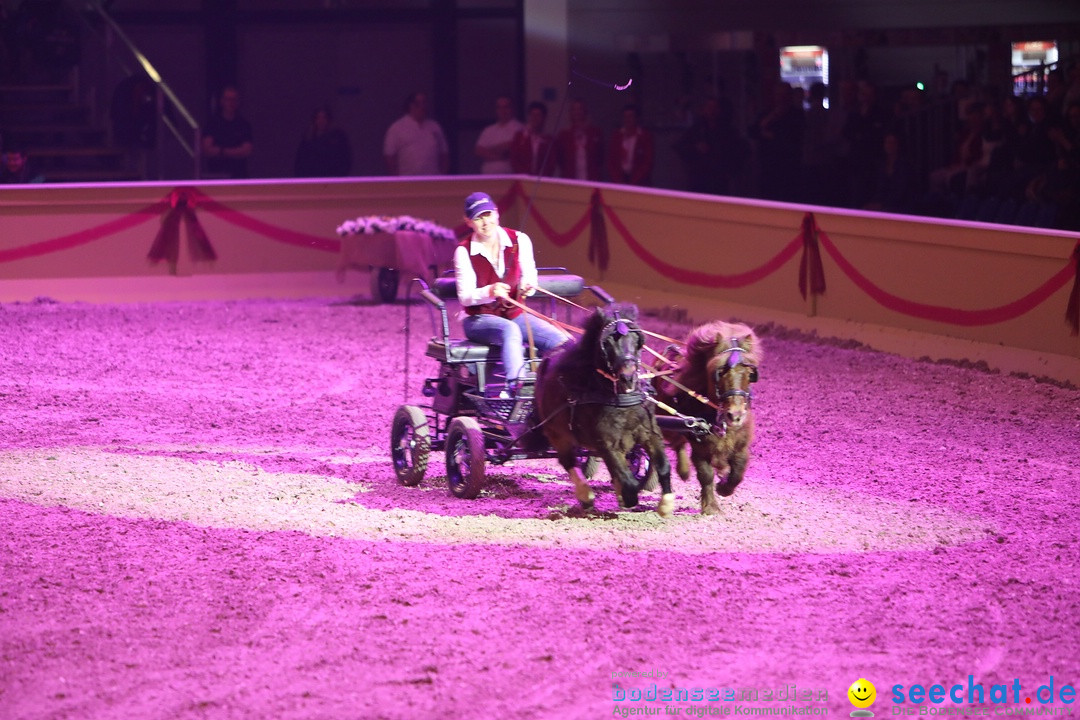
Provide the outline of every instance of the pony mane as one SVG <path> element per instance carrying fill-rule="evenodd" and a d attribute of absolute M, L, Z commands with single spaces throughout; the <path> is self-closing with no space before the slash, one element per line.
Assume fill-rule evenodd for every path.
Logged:
<path fill-rule="evenodd" d="M 759 340 L 752 328 L 742 323 L 730 323 L 722 321 L 713 321 L 696 327 L 688 334 L 685 345 L 684 373 L 704 378 L 711 361 L 724 350 L 730 347 L 730 339 L 736 338 L 743 354 L 743 363 L 756 366 L 760 365 L 762 358 L 762 352 Z"/>

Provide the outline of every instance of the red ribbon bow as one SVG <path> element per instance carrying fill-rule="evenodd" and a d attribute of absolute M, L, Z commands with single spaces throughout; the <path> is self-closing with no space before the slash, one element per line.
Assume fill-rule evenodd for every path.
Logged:
<path fill-rule="evenodd" d="M 175 272 L 179 256 L 180 236 L 179 229 L 181 218 L 187 229 L 189 252 L 192 261 L 212 261 L 218 258 L 194 211 L 198 195 L 196 190 L 189 188 L 176 188 L 169 194 L 168 201 L 169 208 L 163 217 L 162 224 L 147 256 L 151 262 L 165 260 L 169 263 L 171 270 Z"/>
<path fill-rule="evenodd" d="M 807 299 L 807 292 L 817 295 L 823 294 L 826 289 L 825 279 L 818 240 L 819 229 L 812 213 L 808 212 L 803 217 L 801 234 L 803 243 L 803 251 L 800 262 L 799 281 L 799 289 L 803 299 Z"/>
<path fill-rule="evenodd" d="M 1072 334 L 1076 335 L 1080 334 L 1080 242 L 1078 242 L 1074 248 L 1072 255 L 1072 263 L 1075 273 L 1073 286 L 1069 296 L 1066 312 L 1066 318 L 1070 325 Z"/>
<path fill-rule="evenodd" d="M 595 189 L 590 200 L 590 237 L 588 249 L 588 259 L 596 265 L 602 271 L 606 270 L 609 264 L 609 249 L 600 191 Z"/>

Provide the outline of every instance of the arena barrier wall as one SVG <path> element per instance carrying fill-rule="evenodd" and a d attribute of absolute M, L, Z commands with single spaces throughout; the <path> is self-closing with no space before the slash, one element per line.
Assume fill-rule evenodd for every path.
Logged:
<path fill-rule="evenodd" d="M 755 323 L 771 322 L 822 335 L 853 339 L 884 350 L 939 359 L 985 361 L 990 367 L 1080 383 L 1078 256 L 1080 233 L 844 210 L 573 181 L 501 176 L 457 176 L 446 178 L 395 178 L 22 186 L 0 189 L 0 301 L 26 301 L 45 296 L 58 300 L 113 301 L 343 294 L 368 289 L 367 279 L 351 271 L 343 281 L 335 275 L 341 244 L 335 230 L 345 221 L 362 216 L 409 215 L 461 230 L 461 200 L 469 191 L 485 190 L 499 203 L 506 225 L 523 227 L 536 241 L 541 264 L 564 266 L 609 289 L 617 298 L 698 321 L 727 316 Z"/>

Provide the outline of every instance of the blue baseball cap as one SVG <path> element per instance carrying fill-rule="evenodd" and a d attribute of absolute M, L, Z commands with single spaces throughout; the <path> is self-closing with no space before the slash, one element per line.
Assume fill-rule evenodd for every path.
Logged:
<path fill-rule="evenodd" d="M 497 206 L 487 193 L 479 192 L 471 193 L 465 200 L 464 205 L 464 213 L 466 218 L 472 220 L 484 212 L 494 211 L 498 211 Z"/>

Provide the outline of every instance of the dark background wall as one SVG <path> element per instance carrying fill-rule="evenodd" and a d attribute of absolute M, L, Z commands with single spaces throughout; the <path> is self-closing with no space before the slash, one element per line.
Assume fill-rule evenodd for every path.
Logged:
<path fill-rule="evenodd" d="M 532 98 L 525 96 L 528 12 L 543 0 L 116 0 L 105 4 L 200 121 L 209 113 L 213 94 L 226 81 L 240 85 L 244 111 L 255 127 L 256 151 L 250 164 L 254 176 L 290 176 L 294 152 L 315 106 L 329 102 L 354 145 L 354 174 L 382 174 L 381 145 L 384 129 L 401 114 L 404 97 L 415 89 L 427 92 L 454 148 L 454 172 L 476 172 L 471 146 L 482 126 L 491 121 L 494 97 L 508 93 L 521 107 Z M 586 97 L 598 123 L 612 128 L 626 99 L 641 101 L 645 122 L 663 134 L 677 130 L 681 105 L 721 86 L 736 97 L 741 120 L 751 117 L 775 72 L 777 48 L 789 44 L 821 44 L 829 48 L 834 78 L 863 76 L 888 86 L 929 79 L 935 68 L 979 82 L 1004 82 L 1008 72 L 1008 47 L 1011 40 L 1058 39 L 1066 60 L 1080 51 L 1080 2 L 1071 0 L 789 0 L 749 2 L 741 0 L 557 0 L 565 3 L 567 22 L 563 42 L 541 41 L 573 58 L 572 66 L 596 77 L 634 81 L 632 94 L 618 94 L 568 76 L 568 93 Z M 113 76 L 87 68 L 81 81 L 86 85 L 113 83 Z M 676 168 L 657 171 L 657 184 L 675 186 L 681 181 Z M 551 98 L 552 120 L 567 88 L 555 87 Z M 5 0 L 10 12 L 18 1 Z"/>

